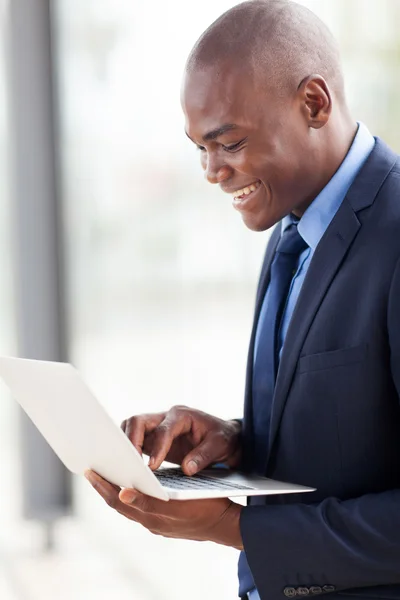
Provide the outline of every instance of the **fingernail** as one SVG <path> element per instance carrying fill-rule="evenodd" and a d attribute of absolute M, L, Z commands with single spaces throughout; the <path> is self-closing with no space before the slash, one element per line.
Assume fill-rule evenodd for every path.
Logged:
<path fill-rule="evenodd" d="M 188 474 L 193 474 L 197 471 L 198 467 L 197 463 L 193 460 L 190 460 L 187 466 L 187 471 L 190 473 Z"/>
<path fill-rule="evenodd" d="M 138 494 L 135 490 L 122 490 L 120 494 L 120 500 L 125 503 L 128 504 L 133 504 L 137 498 Z"/>
<path fill-rule="evenodd" d="M 151 467 L 155 464 L 155 460 L 154 457 L 150 457 L 148 464 L 149 467 Z"/>

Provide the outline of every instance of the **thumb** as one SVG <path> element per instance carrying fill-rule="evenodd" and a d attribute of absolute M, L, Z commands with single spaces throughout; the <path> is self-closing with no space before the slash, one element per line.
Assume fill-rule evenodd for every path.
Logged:
<path fill-rule="evenodd" d="M 213 446 L 212 440 L 208 438 L 202 442 L 186 456 L 182 462 L 182 470 L 188 475 L 193 475 L 199 471 L 208 467 L 211 463 L 215 462 L 214 453 L 215 455 L 215 447 L 213 452 L 212 446 Z"/>

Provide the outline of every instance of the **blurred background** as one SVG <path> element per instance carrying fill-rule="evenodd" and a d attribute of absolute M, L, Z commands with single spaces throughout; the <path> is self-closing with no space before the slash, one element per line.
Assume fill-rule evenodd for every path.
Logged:
<path fill-rule="evenodd" d="M 191 46 L 206 27 L 234 2 L 227 0 L 206 0 L 196 3 L 179 0 L 0 0 L 0 353 L 73 362 L 117 422 L 135 413 L 164 410 L 174 404 L 187 404 L 226 418 L 241 417 L 246 357 L 257 277 L 267 236 L 246 230 L 227 197 L 204 181 L 195 147 L 185 137 L 179 99 L 181 72 Z M 2 386 L 0 390 L 0 600 L 101 600 L 119 595 L 138 600 L 232 599 L 236 597 L 236 551 L 214 545 L 160 539 L 113 513 L 82 478 L 69 476 Z M 304 0 L 331 28 L 341 43 L 349 100 L 354 116 L 400 152 L 400 39 L 398 35 L 399 0 Z"/>

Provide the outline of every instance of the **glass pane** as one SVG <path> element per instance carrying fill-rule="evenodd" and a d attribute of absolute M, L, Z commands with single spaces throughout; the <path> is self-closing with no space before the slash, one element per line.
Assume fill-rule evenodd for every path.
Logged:
<path fill-rule="evenodd" d="M 195 150 L 185 136 L 179 101 L 180 80 L 186 53 L 205 25 L 229 6 L 230 2 L 209 3 L 207 10 L 185 15 L 184 5 L 156 3 L 157 19 L 152 18 L 154 7 L 140 2 L 58 2 L 61 103 L 66 230 L 71 316 L 71 357 L 117 421 L 135 413 L 163 410 L 175 404 L 188 404 L 224 417 L 240 416 L 242 410 L 245 364 L 256 276 L 265 239 L 247 232 L 224 196 L 203 181 Z M 214 587 L 224 595 L 236 593 L 236 552 L 214 546 L 156 539 L 137 527 L 115 520 L 84 487 L 77 489 L 77 511 L 88 519 L 100 520 L 103 528 L 158 598 L 184 598 L 190 588 L 192 598 L 203 598 L 210 585 L 200 580 L 191 590 L 198 564 L 207 569 L 219 564 L 219 574 Z M 178 563 L 181 582 L 178 587 L 171 576 Z M 185 18 L 188 28 L 178 26 Z M 153 558 L 144 560 L 144 552 Z"/>
<path fill-rule="evenodd" d="M 242 412 L 245 366 L 257 276 L 268 234 L 250 233 L 230 206 L 229 199 L 204 181 L 195 151 L 184 135 L 179 99 L 181 72 L 190 47 L 210 21 L 235 3 L 225 0 L 207 0 L 201 3 L 156 0 L 151 3 L 128 0 L 58 0 L 56 7 L 65 216 L 72 359 L 117 422 L 135 413 L 163 410 L 175 404 L 190 405 L 223 417 L 238 417 Z M 138 585 L 151 598 L 204 598 L 211 595 L 216 598 L 236 597 L 236 552 L 213 545 L 159 539 L 113 514 L 81 481 L 76 486 L 76 511 L 107 548 L 111 548 L 132 574 L 133 586 Z M 394 122 L 399 123 L 399 81 L 394 72 L 399 50 L 394 27 L 399 6 L 387 0 L 379 17 L 384 36 L 371 36 L 372 27 L 360 26 L 360 5 L 343 0 L 309 0 L 306 4 L 325 19 L 339 39 L 343 52 L 349 98 L 355 116 L 366 122 L 374 134 L 380 134 L 396 146 Z M 374 3 L 362 3 L 362 19 L 375 19 Z M 203 573 L 214 573 L 213 581 L 199 576 L 199 564 Z"/>

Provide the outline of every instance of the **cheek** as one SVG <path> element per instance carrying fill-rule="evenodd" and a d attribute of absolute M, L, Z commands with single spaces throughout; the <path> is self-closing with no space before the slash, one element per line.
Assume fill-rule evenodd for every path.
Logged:
<path fill-rule="evenodd" d="M 257 157 L 245 151 L 234 154 L 230 154 L 225 157 L 225 162 L 233 172 L 246 176 L 246 182 L 249 177 L 260 178 L 260 174 L 262 174 L 262 161 L 259 161 Z"/>
<path fill-rule="evenodd" d="M 258 157 L 248 157 L 239 162 L 241 163 L 237 165 L 237 170 L 253 178 L 259 179 L 264 183 L 268 182 L 271 174 L 271 170 L 266 160 L 263 160 Z"/>
<path fill-rule="evenodd" d="M 257 177 L 267 186 L 271 188 L 276 194 L 282 187 L 285 188 L 292 177 L 293 173 L 292 172 L 290 156 L 290 148 L 275 148 L 270 152 L 261 153 L 249 166 L 252 172 Z"/>

